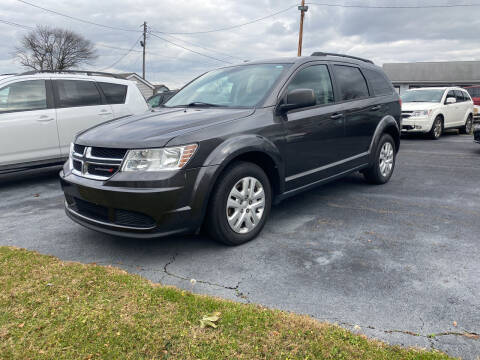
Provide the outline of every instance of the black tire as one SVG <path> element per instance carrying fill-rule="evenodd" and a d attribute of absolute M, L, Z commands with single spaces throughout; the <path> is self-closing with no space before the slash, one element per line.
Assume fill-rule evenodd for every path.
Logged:
<path fill-rule="evenodd" d="M 443 120 L 441 116 L 437 116 L 434 121 L 432 125 L 432 127 L 429 133 L 428 134 L 429 138 L 433 140 L 438 140 L 441 136 L 443 132 L 444 129 Z M 440 132 L 436 131 L 437 127 L 438 125 L 440 128 Z"/>
<path fill-rule="evenodd" d="M 466 121 L 465 125 L 460 128 L 460 133 L 465 134 L 471 134 L 473 127 L 473 119 L 472 115 L 469 115 Z"/>
<path fill-rule="evenodd" d="M 363 171 L 363 175 L 368 182 L 374 184 L 383 184 L 387 183 L 390 179 L 393 173 L 395 166 L 396 154 L 396 150 L 395 143 L 392 137 L 388 134 L 383 134 L 375 150 L 374 159 L 373 164 L 368 168 Z M 386 143 L 390 143 L 393 150 L 393 154 L 392 165 L 391 169 L 388 174 L 384 175 L 382 172 L 380 167 L 381 163 L 380 154 L 381 156 L 382 149 Z"/>
<path fill-rule="evenodd" d="M 227 245 L 239 245 L 252 240 L 261 232 L 270 212 L 272 197 L 271 186 L 268 178 L 264 171 L 258 166 L 252 163 L 246 162 L 236 162 L 227 167 L 220 176 L 216 184 L 210 199 L 206 222 L 206 229 L 212 238 Z M 233 230 L 228 221 L 227 216 L 227 201 L 231 191 L 237 182 L 246 177 L 253 177 L 258 180 L 263 188 L 265 196 L 264 197 L 265 203 L 260 221 L 248 233 L 239 233 Z"/>

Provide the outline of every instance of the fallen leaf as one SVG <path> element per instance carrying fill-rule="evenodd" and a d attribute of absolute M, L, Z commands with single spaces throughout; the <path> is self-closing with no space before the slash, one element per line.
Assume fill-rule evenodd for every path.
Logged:
<path fill-rule="evenodd" d="M 217 324 L 216 323 L 220 318 L 221 313 L 219 312 L 215 312 L 204 316 L 200 321 L 200 327 L 203 328 L 208 327 L 217 328 Z"/>
<path fill-rule="evenodd" d="M 26 323 L 22 323 L 18 325 L 19 328 L 23 328 L 25 324 Z"/>

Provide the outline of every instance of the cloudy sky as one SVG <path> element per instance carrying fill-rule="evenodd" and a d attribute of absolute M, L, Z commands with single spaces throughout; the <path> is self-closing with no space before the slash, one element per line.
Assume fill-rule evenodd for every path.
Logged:
<path fill-rule="evenodd" d="M 0 0 L 0 27 L 2 35 L 0 46 L 0 73 L 8 73 L 22 70 L 15 58 L 14 47 L 28 30 L 1 22 L 7 21 L 30 27 L 37 25 L 57 26 L 78 32 L 96 45 L 98 60 L 84 67 L 89 69 L 141 73 L 142 55 L 139 40 L 142 22 L 147 21 L 150 30 L 156 34 L 147 36 L 147 79 L 156 83 L 163 83 L 172 88 L 179 87 L 192 78 L 208 70 L 231 63 L 238 63 L 245 59 L 257 59 L 296 55 L 298 37 L 299 11 L 295 8 L 299 1 L 289 0 L 140 0 L 133 1 L 101 0 L 62 1 L 58 0 L 28 0 L 28 2 L 60 13 L 116 28 L 112 29 L 85 23 L 36 8 L 17 0 Z M 307 55 L 314 51 L 339 52 L 369 58 L 379 65 L 388 62 L 462 60 L 480 60 L 480 46 L 478 29 L 480 29 L 480 0 L 311 0 L 305 19 L 303 55 Z M 420 9 L 337 7 L 324 4 L 337 5 L 387 6 L 464 5 L 479 4 L 472 6 Z M 282 13 L 251 24 L 224 31 L 210 31 L 245 23 L 278 12 Z M 198 53 L 183 49 L 188 48 Z"/>

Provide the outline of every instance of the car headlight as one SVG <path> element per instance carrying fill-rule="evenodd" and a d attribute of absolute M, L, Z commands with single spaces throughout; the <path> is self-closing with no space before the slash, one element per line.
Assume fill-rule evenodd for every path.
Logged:
<path fill-rule="evenodd" d="M 129 150 L 124 161 L 121 171 L 150 171 L 177 170 L 183 168 L 192 157 L 198 147 L 197 143 L 189 145 L 163 148 L 145 149 Z"/>
<path fill-rule="evenodd" d="M 420 110 L 416 111 L 413 111 L 412 116 L 412 117 L 416 117 L 429 116 L 431 114 L 432 110 Z"/>

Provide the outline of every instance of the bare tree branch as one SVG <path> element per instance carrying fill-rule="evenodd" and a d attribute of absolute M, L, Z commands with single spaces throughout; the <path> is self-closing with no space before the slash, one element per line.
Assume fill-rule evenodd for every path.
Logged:
<path fill-rule="evenodd" d="M 77 67 L 82 64 L 89 63 L 97 57 L 92 42 L 69 30 L 44 26 L 37 26 L 37 28 L 26 35 L 22 38 L 20 44 L 16 49 L 16 54 L 21 65 L 27 68 L 35 70 L 65 70 Z"/>

